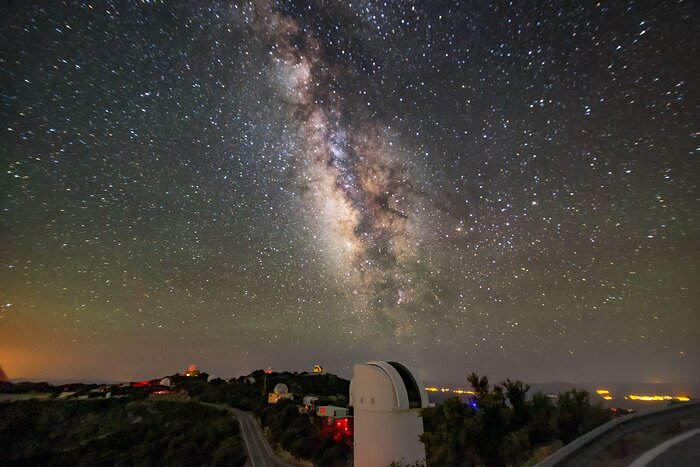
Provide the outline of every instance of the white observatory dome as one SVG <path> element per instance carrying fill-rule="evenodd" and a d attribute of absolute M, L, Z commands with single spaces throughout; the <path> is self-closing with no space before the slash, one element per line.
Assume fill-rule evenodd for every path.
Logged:
<path fill-rule="evenodd" d="M 364 364 L 356 364 L 353 368 L 353 378 L 350 384 L 350 403 L 354 408 L 354 465 L 366 467 L 383 467 L 400 460 L 404 465 L 425 464 L 425 448 L 419 439 L 424 430 L 420 409 L 429 406 L 428 398 L 422 381 L 416 372 L 397 362 L 372 361 Z"/>
<path fill-rule="evenodd" d="M 288 392 L 288 388 L 286 384 L 282 383 L 277 383 L 272 391 L 276 394 L 287 394 Z"/>

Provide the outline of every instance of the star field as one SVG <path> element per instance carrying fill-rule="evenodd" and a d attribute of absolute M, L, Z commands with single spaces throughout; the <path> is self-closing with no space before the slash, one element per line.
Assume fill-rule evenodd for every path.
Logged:
<path fill-rule="evenodd" d="M 691 1 L 571 3 L 318 1 L 314 2 L 141 2 L 40 2 L 2 6 L 0 75 L 2 82 L 0 204 L 0 363 L 10 376 L 38 377 L 75 376 L 124 379 L 170 373 L 193 361 L 210 373 L 231 377 L 260 367 L 307 369 L 317 363 L 346 376 L 352 363 L 369 359 L 396 359 L 415 366 L 426 380 L 462 380 L 467 371 L 534 380 L 700 381 L 700 315 L 698 311 L 700 133 L 697 7 Z"/>

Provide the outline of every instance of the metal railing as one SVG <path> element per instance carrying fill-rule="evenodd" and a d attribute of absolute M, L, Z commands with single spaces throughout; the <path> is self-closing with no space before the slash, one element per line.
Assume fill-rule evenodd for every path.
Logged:
<path fill-rule="evenodd" d="M 601 452 L 624 435 L 643 430 L 656 425 L 676 419 L 695 416 L 700 417 L 700 400 L 686 403 L 680 403 L 649 412 L 627 415 L 610 421 L 576 439 L 536 465 L 536 467 L 569 466 L 583 466 Z"/>

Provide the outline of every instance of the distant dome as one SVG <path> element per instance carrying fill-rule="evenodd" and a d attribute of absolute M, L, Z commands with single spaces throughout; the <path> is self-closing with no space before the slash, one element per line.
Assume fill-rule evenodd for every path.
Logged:
<path fill-rule="evenodd" d="M 273 392 L 276 394 L 287 394 L 288 392 L 288 388 L 286 384 L 282 383 L 278 383 L 274 388 Z"/>

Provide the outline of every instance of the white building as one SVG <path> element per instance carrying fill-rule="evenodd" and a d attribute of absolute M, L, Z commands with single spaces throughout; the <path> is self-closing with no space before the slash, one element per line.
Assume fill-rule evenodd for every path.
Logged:
<path fill-rule="evenodd" d="M 412 464 L 419 462 L 425 463 L 425 448 L 419 437 L 423 432 L 423 421 L 419 414 L 421 408 L 428 407 L 428 398 L 422 381 L 418 375 L 401 364 L 394 362 L 373 361 L 353 366 L 353 378 L 350 385 L 350 404 L 354 409 L 354 464 L 363 467 L 385 467 L 395 461 Z"/>
<path fill-rule="evenodd" d="M 304 396 L 302 400 L 304 401 L 301 403 L 305 406 L 308 406 L 314 404 L 318 401 L 319 398 L 315 396 Z"/>
<path fill-rule="evenodd" d="M 289 393 L 287 385 L 283 383 L 278 383 L 274 388 L 272 393 L 269 393 L 268 398 L 268 403 L 273 404 L 277 403 L 280 399 L 293 399 L 293 394 Z"/>
<path fill-rule="evenodd" d="M 316 408 L 316 415 L 320 417 L 339 418 L 344 418 L 348 416 L 349 412 L 348 408 L 333 406 L 320 406 Z"/>
<path fill-rule="evenodd" d="M 315 396 L 304 396 L 303 399 L 302 404 L 304 408 L 303 413 L 307 413 L 310 411 L 315 411 L 315 407 L 317 402 L 319 398 Z"/>

